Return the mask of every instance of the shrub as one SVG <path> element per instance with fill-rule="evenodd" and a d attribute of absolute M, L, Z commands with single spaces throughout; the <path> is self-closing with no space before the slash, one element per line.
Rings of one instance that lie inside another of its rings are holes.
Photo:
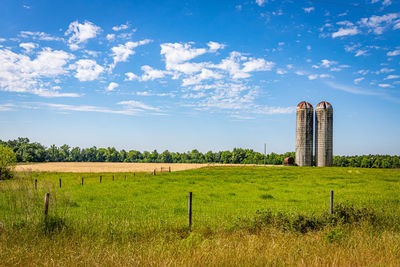
<path fill-rule="evenodd" d="M 13 174 L 12 172 L 15 166 L 17 161 L 15 153 L 13 152 L 11 148 L 4 146 L 0 145 L 0 180 L 3 179 L 8 179 L 12 178 Z"/>
<path fill-rule="evenodd" d="M 381 218 L 378 218 L 377 213 L 373 210 L 369 208 L 356 208 L 350 205 L 339 204 L 334 207 L 334 213 L 330 215 L 326 213 L 319 215 L 292 214 L 288 213 L 273 212 L 269 210 L 263 211 L 257 211 L 256 215 L 251 219 L 247 220 L 244 220 L 240 218 L 234 223 L 234 226 L 240 228 L 246 228 L 252 231 L 256 231 L 266 227 L 273 227 L 285 231 L 291 231 L 303 233 L 314 231 L 322 230 L 326 227 L 345 225 L 349 225 L 364 222 L 368 223 L 373 226 L 377 226 Z"/>

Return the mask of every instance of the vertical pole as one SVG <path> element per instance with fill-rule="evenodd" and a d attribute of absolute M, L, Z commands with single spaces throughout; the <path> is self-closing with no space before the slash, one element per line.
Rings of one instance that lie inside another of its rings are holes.
<path fill-rule="evenodd" d="M 126 176 L 125 174 L 124 179 L 126 182 Z"/>
<path fill-rule="evenodd" d="M 154 177 L 156 174 L 156 169 L 154 169 Z"/>
<path fill-rule="evenodd" d="M 171 172 L 171 167 L 169 165 L 169 172 Z"/>
<path fill-rule="evenodd" d="M 330 192 L 330 215 L 333 215 L 333 198 L 334 192 L 332 189 Z"/>
<path fill-rule="evenodd" d="M 44 203 L 44 216 L 47 216 L 48 215 L 49 199 L 49 195 L 51 194 L 47 193 L 45 194 Z"/>
<path fill-rule="evenodd" d="M 34 187 L 36 191 L 37 189 L 37 179 L 35 179 L 34 183 Z"/>
<path fill-rule="evenodd" d="M 188 205 L 188 225 L 189 229 L 191 229 L 192 223 L 192 192 L 189 192 Z"/>
<path fill-rule="evenodd" d="M 84 178 L 82 176 L 81 180 L 81 184 L 83 187 L 84 183 Z"/>
<path fill-rule="evenodd" d="M 60 189 L 62 187 L 62 183 L 60 178 L 59 180 L 59 185 Z"/>
<path fill-rule="evenodd" d="M 134 178 L 135 176 L 135 171 L 133 174 Z"/>
<path fill-rule="evenodd" d="M 112 179 L 114 182 L 114 176 L 113 174 Z"/>
<path fill-rule="evenodd" d="M 100 184 L 102 181 L 102 176 L 100 176 Z"/>

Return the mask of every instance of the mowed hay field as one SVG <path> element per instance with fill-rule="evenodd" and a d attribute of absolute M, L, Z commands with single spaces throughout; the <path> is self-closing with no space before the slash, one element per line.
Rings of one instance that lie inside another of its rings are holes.
<path fill-rule="evenodd" d="M 51 162 L 49 163 L 23 164 L 16 167 L 16 172 L 24 172 L 28 171 L 41 172 L 62 172 L 85 173 L 97 173 L 110 172 L 114 173 L 121 172 L 151 172 L 155 170 L 158 171 L 167 171 L 170 167 L 171 172 L 194 169 L 210 166 L 246 166 L 245 164 L 212 164 L 180 163 L 127 163 L 83 162 Z M 255 165 L 249 164 L 247 166 L 253 166 Z"/>
<path fill-rule="evenodd" d="M 155 176 L 145 172 L 93 173 L 20 172 L 14 180 L 0 181 L 0 265 L 162 265 L 227 266 L 236 265 L 263 266 L 267 265 L 316 266 L 326 265 L 333 266 L 400 266 L 400 170 L 359 169 L 355 168 L 316 168 L 230 167 L 210 166 L 202 168 L 169 173 L 159 173 Z M 188 228 L 187 208 L 188 192 L 193 192 L 193 229 Z M 43 195 L 50 191 L 50 211 L 46 220 L 43 215 Z M 328 215 L 330 190 L 334 190 L 334 200 L 337 205 L 332 216 Z M 37 191 L 33 188 L 37 179 Z M 59 178 L 63 184 L 59 188 Z"/>

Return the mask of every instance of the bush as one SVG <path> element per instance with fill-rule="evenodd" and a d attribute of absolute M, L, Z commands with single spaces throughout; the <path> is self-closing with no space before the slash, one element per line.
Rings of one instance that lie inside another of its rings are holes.
<path fill-rule="evenodd" d="M 347 205 L 338 203 L 334 208 L 334 212 L 331 216 L 327 213 L 319 215 L 313 215 L 297 214 L 274 212 L 270 210 L 262 211 L 257 211 L 255 216 L 251 219 L 244 219 L 238 218 L 234 225 L 237 228 L 248 229 L 253 232 L 269 226 L 285 231 L 290 231 L 304 233 L 321 230 L 327 227 L 346 225 L 350 225 L 364 222 L 369 224 L 372 226 L 377 226 L 382 220 L 373 209 L 367 208 L 356 208 L 351 205 Z"/>
<path fill-rule="evenodd" d="M 3 179 L 8 179 L 12 178 L 13 174 L 12 172 L 16 164 L 17 160 L 15 153 L 8 147 L 7 147 L 0 145 L 0 180 Z"/>

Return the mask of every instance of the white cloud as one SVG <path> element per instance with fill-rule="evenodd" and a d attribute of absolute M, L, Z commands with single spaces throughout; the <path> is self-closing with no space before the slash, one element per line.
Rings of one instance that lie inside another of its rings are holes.
<path fill-rule="evenodd" d="M 381 95 L 380 93 L 369 91 L 364 90 L 357 87 L 349 86 L 337 83 L 330 81 L 326 81 L 325 84 L 326 84 L 332 88 L 350 93 L 358 95 L 371 95 L 375 96 L 377 95 Z"/>
<path fill-rule="evenodd" d="M 345 51 L 348 52 L 352 52 L 357 48 L 361 46 L 360 44 L 356 44 L 352 45 L 345 45 Z"/>
<path fill-rule="evenodd" d="M 255 59 L 251 59 L 248 61 L 243 63 L 244 67 L 244 68 L 241 70 L 245 72 L 262 71 L 270 71 L 274 67 L 275 63 L 270 61 L 266 61 L 266 60 L 262 58 L 257 58 L 259 59 L 253 58 Z"/>
<path fill-rule="evenodd" d="M 395 51 L 391 51 L 387 52 L 387 56 L 396 56 L 400 55 L 400 50 L 393 50 Z"/>
<path fill-rule="evenodd" d="M 183 80 L 183 82 L 182 86 L 185 86 L 198 84 L 202 82 L 203 80 L 214 79 L 221 79 L 223 76 L 220 74 L 216 72 L 204 68 L 198 75 L 192 76 Z"/>
<path fill-rule="evenodd" d="M 154 93 L 150 91 L 140 91 L 135 93 L 137 94 L 135 95 L 142 96 L 156 96 L 163 97 L 167 96 L 174 97 L 176 96 L 172 93 Z"/>
<path fill-rule="evenodd" d="M 309 80 L 313 80 L 318 78 L 318 75 L 316 74 L 312 74 L 314 75 L 309 75 L 308 78 Z"/>
<path fill-rule="evenodd" d="M 377 70 L 377 74 L 384 73 L 388 73 L 396 71 L 394 70 L 396 69 L 382 68 L 378 71 Z"/>
<path fill-rule="evenodd" d="M 365 56 L 367 55 L 367 51 L 365 50 L 358 50 L 355 55 L 357 57 L 362 55 Z"/>
<path fill-rule="evenodd" d="M 110 82 L 106 89 L 106 90 L 111 91 L 112 91 L 119 86 L 119 84 L 115 82 Z"/>
<path fill-rule="evenodd" d="M 87 40 L 94 38 L 101 32 L 101 28 L 92 23 L 93 22 L 86 21 L 82 24 L 77 21 L 73 21 L 75 22 L 70 23 L 68 30 L 65 32 L 65 36 L 71 35 L 68 40 L 69 46 L 71 50 L 76 50 L 82 47 L 80 46 L 88 41 Z"/>
<path fill-rule="evenodd" d="M 388 84 L 378 84 L 379 87 L 385 88 L 389 88 L 394 87 L 392 85 Z"/>
<path fill-rule="evenodd" d="M 222 60 L 219 64 L 215 65 L 216 69 L 220 69 L 228 72 L 233 79 L 238 79 L 247 78 L 251 76 L 251 75 L 241 70 L 241 65 L 240 65 L 242 58 L 243 60 L 241 53 L 237 52 L 231 52 L 229 57 Z"/>
<path fill-rule="evenodd" d="M 222 44 L 215 42 L 211 41 L 206 44 L 209 46 L 210 50 L 209 50 L 210 52 L 214 52 L 221 49 L 225 48 L 225 46 L 226 45 Z"/>
<path fill-rule="evenodd" d="M 256 0 L 256 2 L 259 6 L 263 6 L 264 4 L 268 2 L 268 0 Z"/>
<path fill-rule="evenodd" d="M 360 70 L 356 73 L 363 75 L 365 75 L 369 73 L 371 71 L 367 70 Z"/>
<path fill-rule="evenodd" d="M 320 66 L 322 67 L 329 68 L 333 65 L 335 65 L 339 62 L 334 61 L 326 60 L 328 59 L 324 59 L 320 61 L 322 62 L 321 63 Z"/>
<path fill-rule="evenodd" d="M 138 109 L 154 111 L 160 111 L 160 108 L 150 106 L 138 101 L 130 100 L 128 101 L 122 101 L 117 103 L 117 104 L 122 105 L 128 106 L 129 108 L 134 109 Z"/>
<path fill-rule="evenodd" d="M 397 30 L 400 29 L 400 20 L 397 20 L 395 23 L 394 27 L 393 25 L 393 30 Z"/>
<path fill-rule="evenodd" d="M 311 47 L 312 46 L 308 45 L 306 47 L 308 51 L 311 51 Z"/>
<path fill-rule="evenodd" d="M 8 103 L 9 104 L 0 104 L 0 111 L 13 111 L 15 106 L 16 105 L 12 104 Z"/>
<path fill-rule="evenodd" d="M 303 71 L 295 71 L 295 74 L 299 76 L 303 76 L 307 74 Z"/>
<path fill-rule="evenodd" d="M 20 43 L 19 46 L 23 48 L 28 53 L 32 51 L 34 49 L 38 47 L 38 44 L 29 42 L 30 43 Z"/>
<path fill-rule="evenodd" d="M 152 80 L 156 79 L 163 78 L 168 72 L 162 70 L 154 69 L 151 67 L 147 65 L 145 65 L 141 67 L 141 68 L 144 72 L 140 79 L 143 81 Z"/>
<path fill-rule="evenodd" d="M 314 80 L 318 78 L 332 78 L 332 75 L 326 74 L 310 74 L 312 75 L 308 75 L 308 79 L 310 80 Z"/>
<path fill-rule="evenodd" d="M 107 33 L 106 38 L 108 41 L 112 41 L 115 40 L 115 34 L 108 34 Z"/>
<path fill-rule="evenodd" d="M 129 25 L 127 24 L 120 24 L 122 25 L 112 27 L 113 32 L 114 31 L 118 31 L 125 30 L 129 28 Z"/>
<path fill-rule="evenodd" d="M 151 42 L 151 40 L 147 39 L 138 42 L 134 42 L 130 41 L 111 48 L 112 52 L 111 54 L 113 57 L 113 62 L 110 67 L 112 69 L 115 67 L 118 62 L 126 62 L 129 56 L 135 54 L 134 48 L 135 48 L 139 46 L 147 44 Z"/>
<path fill-rule="evenodd" d="M 277 69 L 276 73 L 280 75 L 282 75 L 287 73 L 287 71 L 283 69 Z"/>
<path fill-rule="evenodd" d="M 355 25 L 351 22 L 346 20 L 344 21 L 340 21 L 335 24 L 340 25 L 348 27 L 351 27 Z"/>
<path fill-rule="evenodd" d="M 31 38 L 35 40 L 50 41 L 64 41 L 64 39 L 59 37 L 55 37 L 43 32 L 35 32 L 25 31 L 21 31 L 19 35 L 20 37 L 27 38 Z"/>
<path fill-rule="evenodd" d="M 395 79 L 400 79 L 400 75 L 389 75 L 385 78 L 384 79 L 384 80 Z"/>
<path fill-rule="evenodd" d="M 392 4 L 391 0 L 384 0 L 382 3 L 382 5 L 386 7 L 387 6 L 391 5 Z"/>
<path fill-rule="evenodd" d="M 47 103 L 27 102 L 29 103 L 24 103 L 23 107 L 27 108 L 38 109 L 47 109 L 64 111 L 87 112 L 109 113 L 112 114 L 135 115 L 138 113 L 138 110 L 131 109 L 127 108 L 122 110 L 114 110 L 109 108 L 103 107 L 94 106 L 82 105 L 77 106 L 71 105 L 61 104 L 51 103 Z"/>
<path fill-rule="evenodd" d="M 313 7 L 306 7 L 308 8 L 303 8 L 303 9 L 305 13 L 309 13 L 315 10 L 315 8 Z"/>
<path fill-rule="evenodd" d="M 400 17 L 399 13 L 391 13 L 380 16 L 378 16 L 374 15 L 368 18 L 363 18 L 358 22 L 362 27 L 366 27 L 370 33 L 371 32 L 372 32 L 378 35 L 382 34 L 385 30 L 393 24 L 396 19 Z"/>
<path fill-rule="evenodd" d="M 244 57 L 241 53 L 233 51 L 235 52 L 231 52 L 229 57 L 224 59 L 218 64 L 213 66 L 214 67 L 228 72 L 233 79 L 240 79 L 247 78 L 251 76 L 248 72 L 259 71 L 270 71 L 274 67 L 275 63 L 270 61 L 266 61 L 265 59 L 261 58 L 250 58 Z M 243 65 L 243 68 L 240 66 Z"/>
<path fill-rule="evenodd" d="M 124 74 L 128 77 L 124 80 L 130 81 L 134 80 L 138 80 L 139 78 L 137 75 L 131 72 L 128 72 Z"/>
<path fill-rule="evenodd" d="M 192 59 L 208 52 L 208 50 L 204 48 L 191 48 L 191 44 L 185 43 L 184 44 L 178 43 L 165 43 L 161 45 L 161 50 L 160 55 L 164 55 L 166 63 L 166 70 L 174 70 L 177 65 L 184 62 Z"/>
<path fill-rule="evenodd" d="M 81 59 L 71 65 L 71 69 L 77 70 L 74 76 L 81 81 L 91 81 L 97 79 L 102 72 L 105 71 L 103 67 L 97 64 L 95 60 L 85 59 Z"/>
<path fill-rule="evenodd" d="M 357 84 L 364 80 L 366 78 L 363 77 L 358 78 L 354 79 L 354 83 Z"/>
<path fill-rule="evenodd" d="M 63 96 L 68 97 L 75 97 L 79 95 L 73 94 L 54 92 L 51 88 L 48 78 L 54 78 L 60 75 L 67 73 L 66 65 L 70 60 L 75 59 L 73 55 L 61 50 L 53 50 L 50 48 L 44 48 L 42 51 L 38 52 L 36 58 L 32 59 L 29 56 L 21 54 L 17 54 L 8 49 L 0 49 L 0 89 L 4 91 L 36 94 L 36 95 L 48 97 L 59 97 Z"/>
<path fill-rule="evenodd" d="M 338 28 L 340 29 L 336 32 L 332 33 L 332 38 L 342 37 L 345 36 L 349 36 L 359 34 L 359 29 L 358 31 L 357 27 L 352 27 L 354 28 Z"/>
<path fill-rule="evenodd" d="M 76 98 L 74 97 L 79 97 L 82 95 L 75 93 L 61 93 L 57 91 L 47 89 L 43 88 L 38 88 L 40 89 L 33 89 L 32 92 L 34 94 L 43 97 L 50 98 L 67 97 L 71 97 Z"/>

